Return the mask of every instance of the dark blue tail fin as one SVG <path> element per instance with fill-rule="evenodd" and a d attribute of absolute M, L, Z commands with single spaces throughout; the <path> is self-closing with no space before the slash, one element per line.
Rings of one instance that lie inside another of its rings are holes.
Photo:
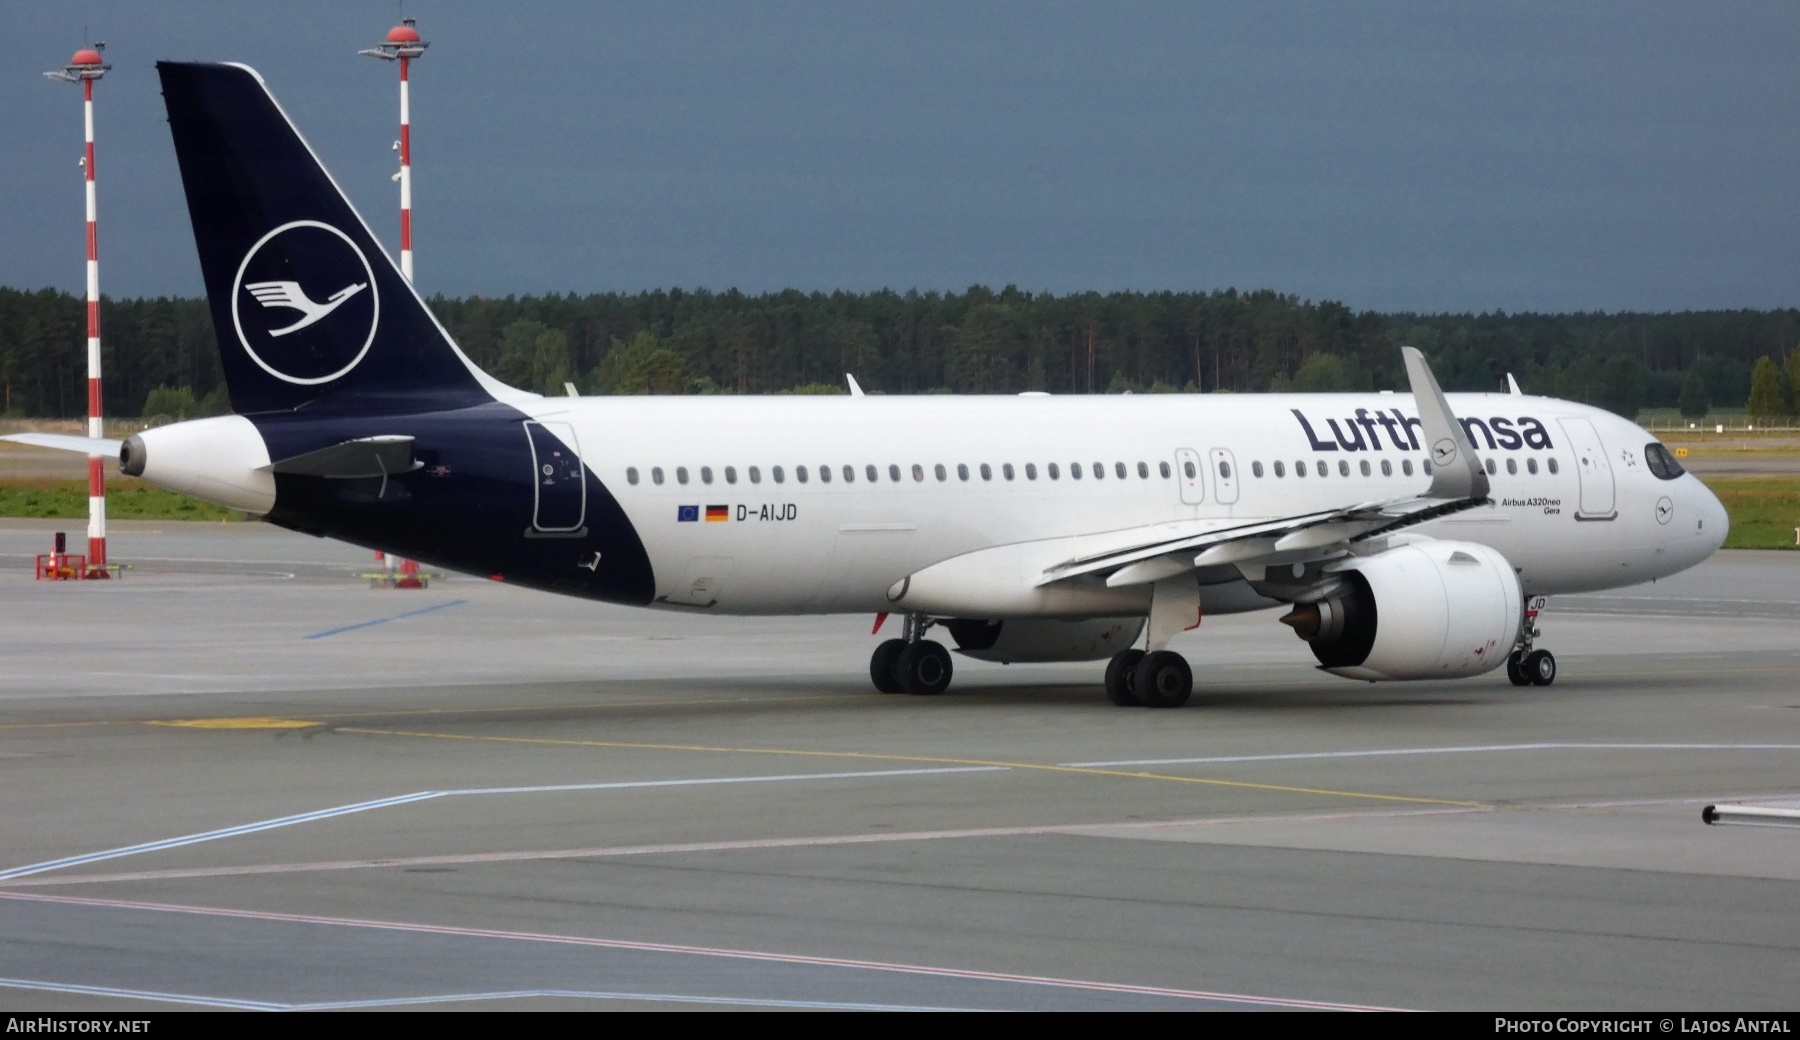
<path fill-rule="evenodd" d="M 158 68 L 233 408 L 243 414 L 293 409 L 314 403 L 334 411 L 434 410 L 492 401 L 479 376 L 407 283 L 254 71 L 242 65 L 160 63 Z"/>

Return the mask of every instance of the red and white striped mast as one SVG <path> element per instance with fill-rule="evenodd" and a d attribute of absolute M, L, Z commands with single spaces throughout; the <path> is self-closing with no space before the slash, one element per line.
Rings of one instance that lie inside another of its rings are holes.
<path fill-rule="evenodd" d="M 399 61 L 400 135 L 395 147 L 399 154 L 400 167 L 395 179 L 400 183 L 401 205 L 400 237 L 402 273 L 409 283 L 413 280 L 412 211 L 410 136 L 409 67 L 411 61 L 422 56 L 429 44 L 422 40 L 416 28 L 416 20 L 409 17 L 388 32 L 384 41 L 378 47 L 361 50 L 360 54 L 388 61 Z"/>
<path fill-rule="evenodd" d="M 399 66 L 399 99 L 400 135 L 395 144 L 401 166 L 394 178 L 400 184 L 400 266 L 403 277 L 411 284 L 414 276 L 412 236 L 412 189 L 411 180 L 409 71 L 411 61 L 421 57 L 429 44 L 422 39 L 416 28 L 416 18 L 406 17 L 386 34 L 384 41 L 376 47 L 362 50 L 360 54 L 387 61 L 397 61 Z M 417 573 L 417 564 L 410 560 L 399 561 L 402 577 L 396 582 L 394 575 L 396 557 L 381 553 L 387 568 L 387 585 L 404 588 L 421 588 L 423 584 Z"/>
<path fill-rule="evenodd" d="M 102 59 L 103 42 L 78 51 L 61 70 L 44 73 L 48 78 L 82 84 L 84 93 L 85 152 L 81 161 L 85 180 L 87 258 L 86 262 L 88 405 L 88 436 L 96 441 L 96 449 L 89 454 L 88 577 L 106 577 L 106 539 L 103 459 L 107 453 L 100 445 L 103 431 L 101 374 L 100 303 L 97 246 L 97 204 L 94 129 L 93 86 L 111 67 Z"/>

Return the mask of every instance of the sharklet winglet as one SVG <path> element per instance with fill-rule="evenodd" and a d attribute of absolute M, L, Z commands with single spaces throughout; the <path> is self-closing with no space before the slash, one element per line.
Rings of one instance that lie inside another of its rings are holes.
<path fill-rule="evenodd" d="M 1406 345 L 1401 349 L 1434 471 L 1428 497 L 1447 499 L 1486 499 L 1490 489 L 1488 478 L 1463 428 L 1454 415 L 1430 367 L 1419 350 Z"/>

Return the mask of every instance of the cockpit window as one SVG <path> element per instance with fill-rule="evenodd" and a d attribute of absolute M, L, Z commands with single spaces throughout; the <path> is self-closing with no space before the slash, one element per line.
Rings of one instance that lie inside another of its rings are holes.
<path fill-rule="evenodd" d="M 1680 477 L 1685 471 L 1671 452 L 1660 443 L 1652 442 L 1643 449 L 1647 466 L 1654 475 L 1663 480 L 1670 480 Z"/>

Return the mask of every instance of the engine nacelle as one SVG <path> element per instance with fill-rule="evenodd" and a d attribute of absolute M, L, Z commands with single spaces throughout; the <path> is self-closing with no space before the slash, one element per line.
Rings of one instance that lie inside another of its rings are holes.
<path fill-rule="evenodd" d="M 268 513 L 275 503 L 276 489 L 266 444 L 256 427 L 243 416 L 229 415 L 182 422 L 146 430 L 128 439 L 122 447 L 120 464 L 122 473 L 213 503 L 259 515 Z"/>
<path fill-rule="evenodd" d="M 1141 633 L 1144 623 L 1141 618 L 1070 621 L 1009 619 L 1002 621 L 953 619 L 943 623 L 956 641 L 958 652 L 973 658 L 1001 663 L 1103 660 L 1131 646 Z"/>
<path fill-rule="evenodd" d="M 1344 581 L 1340 588 L 1316 602 L 1299 604 L 1282 620 L 1308 641 L 1325 671 L 1365 680 L 1451 678 L 1479 675 L 1503 664 L 1517 639 L 1523 607 L 1522 589 L 1515 571 L 1501 553 L 1480 544 L 1446 541 L 1419 541 L 1328 566 L 1326 570 Z"/>

